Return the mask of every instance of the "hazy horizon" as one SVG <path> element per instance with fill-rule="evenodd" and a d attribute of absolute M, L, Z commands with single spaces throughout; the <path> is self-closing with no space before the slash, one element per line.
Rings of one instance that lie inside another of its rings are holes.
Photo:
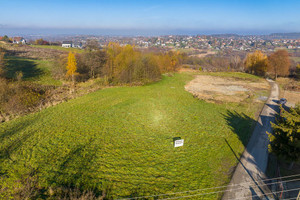
<path fill-rule="evenodd" d="M 71 35 L 84 35 L 107 36 L 151 36 L 174 35 L 211 35 L 224 34 L 249 35 L 267 35 L 275 33 L 300 33 L 300 31 L 292 31 L 288 32 L 284 31 L 258 31 L 228 30 L 229 31 L 207 30 L 188 30 L 180 29 L 166 30 L 144 29 L 95 29 L 65 28 L 67 29 L 59 28 L 61 29 L 55 28 L 6 28 L 0 27 L 0 36 L 6 35 L 13 36 L 23 36 L 30 35 L 35 36 L 42 35 L 40 36 Z"/>
<path fill-rule="evenodd" d="M 300 6 L 300 2 L 295 0 L 288 0 L 284 2 L 277 0 L 255 0 L 249 1 L 227 0 L 216 0 L 212 1 L 200 0 L 191 0 L 183 2 L 178 0 L 168 0 L 160 1 L 156 0 L 148 1 L 128 0 L 124 1 L 118 0 L 110 1 L 98 0 L 86 0 L 88 1 L 70 0 L 63 1 L 55 0 L 50 1 L 24 0 L 26 1 L 14 0 L 1 2 L 1 7 L 6 8 L 1 11 L 0 16 L 0 34 L 18 35 L 25 34 L 80 34 L 103 35 L 163 35 L 174 34 L 178 35 L 217 34 L 223 34 L 228 33 L 244 35 L 263 35 L 273 33 L 300 32 L 299 10 Z"/>

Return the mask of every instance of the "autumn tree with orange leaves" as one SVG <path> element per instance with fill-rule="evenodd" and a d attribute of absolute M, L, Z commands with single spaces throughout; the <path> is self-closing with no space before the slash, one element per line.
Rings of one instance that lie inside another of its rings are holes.
<path fill-rule="evenodd" d="M 131 45 L 121 46 L 117 43 L 110 42 L 106 50 L 106 54 L 108 55 L 108 59 L 104 70 L 107 77 L 109 77 L 110 81 L 117 83 L 145 83 L 154 81 L 160 79 L 161 77 L 159 66 L 155 58 L 154 54 L 149 53 L 147 54 L 141 52 L 135 49 L 135 47 Z"/>
<path fill-rule="evenodd" d="M 75 57 L 75 55 L 71 52 L 69 52 L 68 59 L 68 63 L 66 68 L 67 70 L 66 76 L 69 77 L 73 78 L 72 79 L 72 82 L 75 83 L 75 75 L 79 74 L 76 72 L 77 68 L 77 63 Z"/>
<path fill-rule="evenodd" d="M 258 50 L 257 50 L 253 53 L 249 53 L 246 58 L 245 63 L 246 68 L 250 73 L 263 76 L 266 73 L 268 64 L 267 60 L 267 56 L 260 51 Z"/>
<path fill-rule="evenodd" d="M 285 76 L 289 75 L 289 71 L 291 64 L 288 51 L 284 50 L 277 50 L 277 51 L 271 54 L 268 58 L 268 72 L 273 75 L 276 80 L 278 76 Z"/>

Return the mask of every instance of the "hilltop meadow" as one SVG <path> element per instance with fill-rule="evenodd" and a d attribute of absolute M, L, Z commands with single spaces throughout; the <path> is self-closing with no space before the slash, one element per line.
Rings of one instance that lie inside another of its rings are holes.
<path fill-rule="evenodd" d="M 151 195 L 143 199 L 159 199 L 189 195 L 196 195 L 189 199 L 219 199 L 223 194 L 218 190 L 191 191 L 200 189 L 227 185 L 235 168 L 237 161 L 230 148 L 231 146 L 237 155 L 241 155 L 250 137 L 258 114 L 264 102 L 259 98 L 268 96 L 268 85 L 260 88 L 254 85 L 267 85 L 263 78 L 254 75 L 238 72 L 203 72 L 202 68 L 196 65 L 197 70 L 190 70 L 183 66 L 190 58 L 179 52 L 142 52 L 129 45 L 124 47 L 111 42 L 106 49 L 98 49 L 93 46 L 70 54 L 77 64 L 73 79 L 67 76 L 68 53 L 65 49 L 39 46 L 17 46 L 3 43 L 0 77 L 0 113 L 6 122 L 0 123 L 0 199 L 117 199 Z M 185 90 L 185 86 L 197 77 L 210 76 L 211 80 L 217 79 L 234 84 L 241 84 L 246 88 L 243 93 L 239 93 L 240 100 L 231 102 L 223 101 L 219 94 L 204 90 L 208 95 L 206 101 L 198 99 L 199 95 L 191 94 Z M 173 143 L 175 138 L 184 139 L 184 147 L 174 148 Z M 186 193 L 170 194 L 184 191 L 190 191 Z M 218 101 L 214 101 L 214 96 L 218 95 Z M 247 89 L 247 84 L 255 86 Z"/>
<path fill-rule="evenodd" d="M 242 153 L 252 131 L 252 127 L 255 123 L 255 112 L 259 103 L 252 104 L 254 97 L 239 103 L 232 103 L 214 104 L 199 100 L 191 94 L 184 90 L 184 85 L 193 79 L 193 73 L 182 73 L 171 76 L 163 76 L 162 81 L 143 86 L 110 88 L 101 90 L 35 113 L 4 123 L 0 127 L 1 146 L 0 150 L 1 198 L 8 198 L 21 199 L 25 196 L 34 199 L 55 199 L 70 195 L 74 189 L 81 191 L 92 191 L 93 195 L 100 197 L 104 195 L 106 199 L 114 199 L 185 191 L 218 186 L 224 186 L 229 182 L 231 174 L 237 161 L 230 149 L 225 142 L 225 138 L 238 155 Z M 173 148 L 173 140 L 177 136 L 185 140 L 184 147 Z M 263 81 L 254 76 L 238 73 L 234 77 L 256 81 Z M 220 198 L 221 193 L 199 196 L 191 199 L 216 199 Z M 157 197 L 149 199 L 161 199 Z"/>

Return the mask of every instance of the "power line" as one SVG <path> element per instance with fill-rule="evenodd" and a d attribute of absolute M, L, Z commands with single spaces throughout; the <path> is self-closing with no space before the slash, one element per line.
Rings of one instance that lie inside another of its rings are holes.
<path fill-rule="evenodd" d="M 180 194 L 192 192 L 204 191 L 205 190 L 218 189 L 226 187 L 229 187 L 227 186 L 220 186 L 218 187 L 206 188 L 194 190 L 184 191 L 180 192 L 170 193 L 154 195 L 144 196 L 134 197 L 118 199 L 116 200 L 129 200 L 145 198 L 156 197 L 164 196 L 168 196 L 178 194 Z M 222 190 L 214 192 L 206 193 L 202 193 L 203 195 L 206 194 L 218 193 L 222 192 L 231 191 L 240 190 L 240 188 L 236 189 L 224 190 Z M 276 181 L 275 183 L 263 184 L 251 184 L 247 186 L 264 186 L 269 185 L 276 184 Z M 252 182 L 253 181 L 248 181 L 250 182 L 244 182 L 240 184 L 234 184 L 229 186 L 231 186 L 240 187 L 238 186 L 243 186 L 244 184 Z M 291 182 L 300 180 L 300 177 L 299 179 L 295 179 L 291 180 L 281 181 L 282 182 Z M 300 176 L 300 174 L 296 175 L 292 175 L 292 176 L 279 177 L 282 178 L 286 178 L 291 177 Z M 275 178 L 271 179 L 267 179 L 270 180 L 272 180 L 277 179 L 279 178 Z"/>
<path fill-rule="evenodd" d="M 246 186 L 263 186 L 277 184 L 277 182 L 271 182 L 273 183 L 263 184 L 265 183 L 261 184 L 252 184 Z M 289 180 L 283 181 L 279 181 L 281 182 L 288 183 L 289 182 L 300 181 L 300 178 L 296 179 Z M 243 183 L 248 183 L 246 182 L 245 182 Z"/>
<path fill-rule="evenodd" d="M 286 176 L 274 178 L 268 179 L 261 179 L 264 181 L 274 180 L 282 178 L 285 179 L 287 178 L 300 176 L 300 174 L 296 174 L 294 175 Z"/>
<path fill-rule="evenodd" d="M 300 187 L 298 188 L 287 190 L 280 191 L 276 192 L 266 193 L 266 195 L 270 194 L 274 194 L 278 193 L 285 192 L 295 191 L 300 189 Z M 240 197 L 242 198 L 228 199 L 231 200 L 238 200 L 247 198 L 252 197 L 257 197 L 260 195 L 250 195 L 252 196 Z"/>
<path fill-rule="evenodd" d="M 117 199 L 118 200 L 128 200 L 135 199 L 146 198 L 153 197 L 166 196 L 170 196 L 170 195 L 186 193 L 190 192 L 194 192 L 206 190 L 220 188 L 225 187 L 227 186 L 219 186 L 221 187 L 207 188 L 196 190 L 192 190 L 180 192 L 171 193 L 163 194 L 153 195 L 147 196 L 133 197 L 129 198 Z M 217 192 L 202 193 L 201 195 L 205 195 L 210 194 L 223 192 L 239 190 L 242 188 L 238 188 L 236 189 L 225 190 L 215 191 Z M 259 186 L 268 185 L 277 184 L 275 183 L 271 183 L 267 184 L 258 184 L 260 185 L 253 184 L 247 186 Z M 284 183 L 296 181 L 300 180 L 300 179 L 295 179 L 293 180 L 282 181 L 280 182 L 286 182 Z M 239 186 L 238 183 L 237 186 Z M 243 182 L 246 183 L 248 182 Z M 197 194 L 199 195 L 201 194 Z"/>
<path fill-rule="evenodd" d="M 202 194 L 196 194 L 192 195 L 178 197 L 174 197 L 162 199 L 160 200 L 168 200 L 175 199 L 186 198 L 198 196 L 202 196 Z M 236 200 L 248 198 L 254 197 L 258 196 L 257 197 L 260 195 L 250 195 L 252 196 L 248 196 L 240 198 L 230 199 L 231 200 Z M 295 188 L 297 189 L 285 190 L 284 192 L 294 191 L 300 189 L 300 188 Z M 265 195 L 273 194 L 275 193 L 279 193 L 283 191 L 278 191 L 280 192 L 266 193 Z"/>
<path fill-rule="evenodd" d="M 195 194 L 193 195 L 184 196 L 178 197 L 174 197 L 162 199 L 160 200 L 167 200 L 176 199 L 185 198 L 197 196 L 202 196 L 207 194 Z M 230 199 L 231 200 L 237 200 L 251 197 L 260 196 L 258 195 L 253 195 L 249 196 L 240 198 Z M 295 188 L 297 189 L 294 189 L 283 191 L 284 192 L 292 191 L 300 189 L 300 188 Z M 277 192 L 267 193 L 265 195 L 277 193 L 283 192 L 281 191 Z"/>

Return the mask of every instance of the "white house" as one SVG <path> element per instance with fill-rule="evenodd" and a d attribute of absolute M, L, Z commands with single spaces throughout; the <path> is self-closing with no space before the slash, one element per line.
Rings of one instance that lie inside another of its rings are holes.
<path fill-rule="evenodd" d="M 13 42 L 15 44 L 26 44 L 26 40 L 22 37 L 13 37 L 12 43 Z"/>
<path fill-rule="evenodd" d="M 73 47 L 73 42 L 71 41 L 63 41 L 62 43 L 62 47 L 66 48 L 70 48 Z"/>

